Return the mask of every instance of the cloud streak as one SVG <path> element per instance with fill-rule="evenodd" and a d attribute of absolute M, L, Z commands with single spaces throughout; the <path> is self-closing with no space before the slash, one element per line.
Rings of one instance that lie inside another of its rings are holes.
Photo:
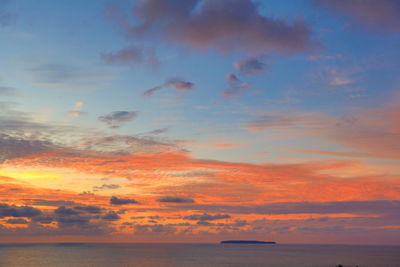
<path fill-rule="evenodd" d="M 373 30 L 382 31 L 400 31 L 400 20 L 399 16 L 400 10 L 400 3 L 396 0 L 385 0 L 381 1 L 367 0 L 335 0 L 337 1 L 329 0 L 318 1 L 314 1 L 316 5 L 325 7 L 335 13 L 344 14 L 350 17 L 359 24 Z"/>
<path fill-rule="evenodd" d="M 192 82 L 187 81 L 177 78 L 174 78 L 167 80 L 165 83 L 159 86 L 154 87 L 142 93 L 142 96 L 145 97 L 151 96 L 157 92 L 165 88 L 169 88 L 171 87 L 179 91 L 188 91 L 193 89 L 194 85 Z"/>
<path fill-rule="evenodd" d="M 113 53 L 102 53 L 101 56 L 102 60 L 108 64 L 112 64 L 127 65 L 133 67 L 140 65 L 144 63 L 151 67 L 155 67 L 158 63 L 158 59 L 156 57 L 154 48 L 152 48 L 141 46 L 132 46 L 125 48 Z"/>
<path fill-rule="evenodd" d="M 114 129 L 119 128 L 124 125 L 124 124 L 133 120 L 138 116 L 137 112 L 131 111 L 115 111 L 108 114 L 98 117 L 99 121 L 104 123 L 110 128 Z"/>

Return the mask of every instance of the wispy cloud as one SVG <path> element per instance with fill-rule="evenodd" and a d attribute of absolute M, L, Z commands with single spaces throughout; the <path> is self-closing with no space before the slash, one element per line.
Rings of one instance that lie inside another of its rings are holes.
<path fill-rule="evenodd" d="M 103 61 L 109 64 L 115 64 L 126 65 L 134 67 L 144 63 L 151 67 L 155 67 L 158 63 L 158 60 L 155 53 L 155 50 L 156 49 L 142 46 L 131 46 L 120 50 L 114 53 L 101 53 L 101 57 Z"/>
<path fill-rule="evenodd" d="M 380 31 L 400 31 L 400 19 L 398 14 L 400 13 L 400 3 L 396 0 L 386 0 L 382 1 L 368 0 L 361 1 L 357 0 L 345 0 L 340 1 L 324 0 L 320 1 L 314 1 L 316 5 L 325 7 L 336 13 L 348 15 L 358 23 L 365 26 L 370 29 Z"/>
<path fill-rule="evenodd" d="M 224 91 L 222 95 L 225 97 L 234 97 L 239 95 L 244 92 L 250 88 L 250 86 L 247 82 L 243 82 L 234 74 L 230 73 L 225 76 L 227 83 L 229 87 L 226 89 Z"/>
<path fill-rule="evenodd" d="M 137 112 L 131 111 L 115 111 L 108 114 L 98 117 L 99 121 L 104 123 L 110 128 L 119 128 L 126 123 L 131 121 L 135 119 L 137 116 Z"/>
<path fill-rule="evenodd" d="M 185 91 L 192 90 L 194 86 L 195 85 L 191 82 L 187 81 L 177 78 L 174 78 L 167 80 L 164 84 L 154 87 L 142 93 L 142 96 L 147 97 L 147 96 L 151 96 L 155 93 L 165 88 L 169 88 L 170 87 L 174 88 L 179 91 Z"/>

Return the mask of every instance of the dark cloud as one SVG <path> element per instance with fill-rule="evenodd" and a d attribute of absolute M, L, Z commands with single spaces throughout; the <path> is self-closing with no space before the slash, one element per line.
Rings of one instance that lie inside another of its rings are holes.
<path fill-rule="evenodd" d="M 24 217 L 29 218 L 40 215 L 42 213 L 40 210 L 33 207 L 27 206 L 20 206 L 10 205 L 2 203 L 0 203 L 0 218 L 9 217 Z"/>
<path fill-rule="evenodd" d="M 54 213 L 61 216 L 78 215 L 79 213 L 79 212 L 71 208 L 67 208 L 63 206 L 60 207 L 55 210 L 54 209 Z"/>
<path fill-rule="evenodd" d="M 20 218 L 18 219 L 10 219 L 6 220 L 6 223 L 9 224 L 28 224 L 28 221 L 24 219 L 20 219 Z"/>
<path fill-rule="evenodd" d="M 49 224 L 53 222 L 53 217 L 49 215 L 44 215 L 46 214 L 42 215 L 36 216 L 32 218 L 32 221 L 35 222 L 42 224 Z"/>
<path fill-rule="evenodd" d="M 109 220 L 113 221 L 114 220 L 118 220 L 122 218 L 116 213 L 117 212 L 111 211 L 107 213 L 101 217 L 101 218 L 105 220 Z"/>
<path fill-rule="evenodd" d="M 91 205 L 83 206 L 76 206 L 72 208 L 67 208 L 63 206 L 57 208 L 50 213 L 43 212 L 32 207 L 26 206 L 17 206 L 4 204 L 0 204 L 0 218 L 9 217 L 15 217 L 6 219 L 4 222 L 8 224 L 27 224 L 27 227 L 10 228 L 2 226 L 0 222 L 0 235 L 15 235 L 19 236 L 24 235 L 77 235 L 96 235 L 113 232 L 115 229 L 111 227 L 109 222 L 120 218 L 116 212 L 112 211 L 105 213 L 105 210 L 99 207 Z M 57 227 L 47 227 L 46 224 L 50 224 L 55 221 Z M 21 217 L 30 218 L 30 221 L 20 218 Z"/>
<path fill-rule="evenodd" d="M 165 196 L 158 199 L 157 200 L 158 202 L 171 203 L 193 203 L 194 201 L 194 200 L 190 198 L 180 197 Z"/>
<path fill-rule="evenodd" d="M 60 216 L 56 218 L 56 220 L 58 224 L 58 226 L 62 228 L 65 227 L 87 227 L 88 223 L 89 224 L 91 218 L 90 216 L 72 215 L 74 216 L 68 215 L 63 215 L 65 216 Z"/>
<path fill-rule="evenodd" d="M 89 206 L 78 206 L 74 207 L 75 210 L 86 213 L 94 214 L 98 214 L 102 213 L 103 209 L 97 206 L 91 205 L 87 205 Z"/>
<path fill-rule="evenodd" d="M 270 18 L 260 14 L 259 5 L 249 0 L 221 0 L 217 1 L 209 0 L 181 0 L 175 1 L 161 0 L 149 0 L 147 1 L 138 1 L 133 12 L 134 18 L 139 24 L 130 25 L 129 19 L 121 15 L 121 11 L 114 7 L 108 8 L 106 14 L 117 22 L 126 32 L 129 36 L 135 39 L 152 37 L 163 38 L 171 42 L 201 50 L 213 48 L 225 52 L 247 52 L 255 53 L 275 51 L 290 54 L 311 50 L 317 46 L 316 41 L 311 39 L 311 29 L 305 22 L 299 19 L 292 23 L 282 19 Z"/>
<path fill-rule="evenodd" d="M 397 214 L 400 207 L 400 200 L 372 200 L 370 201 L 347 201 L 325 202 L 285 202 L 266 204 L 262 205 L 244 206 L 214 205 L 183 205 L 175 206 L 176 209 L 189 209 L 203 210 L 207 212 L 226 212 L 238 214 L 329 214 L 340 213 L 363 214 L 380 214 L 384 215 Z M 200 215 L 191 215 L 194 216 L 202 216 Z"/>
<path fill-rule="evenodd" d="M 191 215 L 183 217 L 183 219 L 191 220 L 206 221 L 214 220 L 227 219 L 231 218 L 231 216 L 227 214 L 217 214 L 213 215 L 207 214 L 193 214 L 195 215 Z"/>
<path fill-rule="evenodd" d="M 316 5 L 325 7 L 334 12 L 347 15 L 353 18 L 358 23 L 374 30 L 383 31 L 400 31 L 400 1 L 396 0 L 313 0 Z"/>
<path fill-rule="evenodd" d="M 256 76 L 262 73 L 265 69 L 267 65 L 263 62 L 262 61 L 262 57 L 257 58 L 255 57 L 251 57 L 246 59 L 245 59 L 234 63 L 234 68 L 241 74 L 247 76 Z"/>
<path fill-rule="evenodd" d="M 113 196 L 110 199 L 110 204 L 117 205 L 133 204 L 137 204 L 140 203 L 135 200 L 133 199 L 128 199 L 120 198 Z"/>
<path fill-rule="evenodd" d="M 105 53 L 101 54 L 102 60 L 109 64 L 120 64 L 124 65 L 135 66 L 139 65 L 143 63 L 147 64 L 150 66 L 156 66 L 158 61 L 156 57 L 154 48 L 145 47 L 141 46 L 131 46 L 114 53 Z"/>
<path fill-rule="evenodd" d="M 247 82 L 243 82 L 235 75 L 231 73 L 228 73 L 225 78 L 228 84 L 228 88 L 226 89 L 225 90 L 222 95 L 225 97 L 233 97 L 237 96 L 250 88 L 250 86 Z"/>
<path fill-rule="evenodd" d="M 190 82 L 177 78 L 174 78 L 167 80 L 165 83 L 159 86 L 154 87 L 142 93 L 142 96 L 151 96 L 158 91 L 162 90 L 162 89 L 171 87 L 176 89 L 177 90 L 183 91 L 192 90 L 194 85 L 192 82 Z"/>
<path fill-rule="evenodd" d="M 110 113 L 103 116 L 98 117 L 98 120 L 104 123 L 110 128 L 117 128 L 121 127 L 124 123 L 131 121 L 137 117 L 137 112 L 129 111 L 116 111 Z"/>

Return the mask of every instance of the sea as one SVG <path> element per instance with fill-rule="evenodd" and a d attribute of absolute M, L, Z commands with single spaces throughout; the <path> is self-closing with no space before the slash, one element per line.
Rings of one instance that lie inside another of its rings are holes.
<path fill-rule="evenodd" d="M 129 243 L 118 244 L 92 243 L 60 243 L 58 244 L 0 244 L 0 267 L 11 267 L 119 267 L 192 267 L 203 266 L 207 267 L 222 266 L 235 266 L 240 267 L 244 266 L 255 267 L 260 266 L 335 267 L 341 265 L 345 267 L 389 267 L 400 266 L 400 246 L 366 246 L 344 245 L 300 245 L 278 244 L 274 245 L 262 244 L 169 244 Z"/>

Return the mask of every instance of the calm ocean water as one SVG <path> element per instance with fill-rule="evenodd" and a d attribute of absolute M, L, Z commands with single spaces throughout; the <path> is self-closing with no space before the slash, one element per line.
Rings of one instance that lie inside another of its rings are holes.
<path fill-rule="evenodd" d="M 76 267 L 117 267 L 132 266 L 139 267 L 143 266 L 150 267 L 173 267 L 177 266 L 188 267 L 205 266 L 209 267 L 218 266 L 300 266 L 325 267 L 341 264 L 345 267 L 350 266 L 369 267 L 379 267 L 400 266 L 400 247 L 382 246 L 358 246 L 336 245 L 271 245 L 231 244 L 62 244 L 8 245 L 2 244 L 0 248 L 0 267 L 11 267 Z"/>

